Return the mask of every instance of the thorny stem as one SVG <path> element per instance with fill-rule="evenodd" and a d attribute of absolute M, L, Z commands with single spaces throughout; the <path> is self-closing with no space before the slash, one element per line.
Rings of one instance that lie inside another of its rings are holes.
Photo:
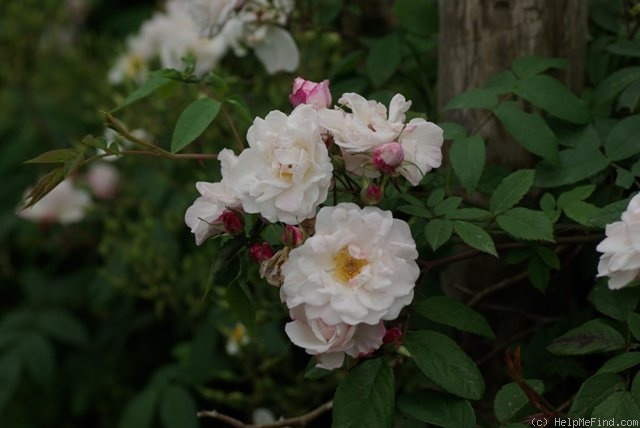
<path fill-rule="evenodd" d="M 328 401 L 310 412 L 300 416 L 263 424 L 246 424 L 243 422 L 230 416 L 220 413 L 215 410 L 205 411 L 199 411 L 197 414 L 198 417 L 207 417 L 220 420 L 236 428 L 280 428 L 288 426 L 304 426 L 324 413 L 332 409 L 333 405 L 333 401 Z"/>

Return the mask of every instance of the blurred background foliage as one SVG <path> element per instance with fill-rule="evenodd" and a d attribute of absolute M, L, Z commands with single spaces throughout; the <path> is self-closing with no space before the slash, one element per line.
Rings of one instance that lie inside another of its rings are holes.
<path fill-rule="evenodd" d="M 50 427 L 148 427 L 185 428 L 214 425 L 195 419 L 196 410 L 213 408 L 249 421 L 253 409 L 264 407 L 277 416 L 301 414 L 331 398 L 343 372 L 324 377 L 322 372 L 305 370 L 310 359 L 303 351 L 290 345 L 282 329 L 286 314 L 275 289 L 260 279 L 250 259 L 228 263 L 246 263 L 256 316 L 256 328 L 243 333 L 225 301 L 224 287 L 235 278 L 221 278 L 208 288 L 210 263 L 218 257 L 223 240 L 214 240 L 197 249 L 182 218 L 196 195 L 193 182 L 218 180 L 217 162 L 126 157 L 116 162 L 123 179 L 116 200 L 97 201 L 85 221 L 68 226 L 34 224 L 14 215 L 25 189 L 47 170 L 23 162 L 47 150 L 75 146 L 87 134 L 99 136 L 105 131 L 101 111 L 109 111 L 137 86 L 132 83 L 113 89 L 105 77 L 127 38 L 159 5 L 154 1 L 60 0 L 7 0 L 0 2 L 0 180 L 3 196 L 0 200 L 0 426 L 13 428 Z M 329 77 L 335 102 L 343 92 L 354 91 L 385 103 L 398 91 L 413 101 L 412 110 L 437 120 L 435 89 L 437 58 L 438 9 L 436 0 L 397 1 L 389 12 L 389 21 L 377 22 L 355 3 L 336 0 L 301 0 L 291 25 L 302 56 L 298 74 L 317 81 Z M 556 287 L 564 281 L 592 281 L 595 256 L 592 249 L 572 255 L 572 277 L 554 275 L 549 289 L 555 300 L 553 306 L 567 316 L 536 319 L 535 328 L 499 347 L 521 342 L 529 377 L 556 380 L 545 385 L 553 398 L 568 397 L 602 360 L 551 358 L 545 346 L 575 323 L 594 316 L 586 301 L 586 291 L 571 296 Z M 625 56 L 620 29 L 622 1 L 591 1 L 587 70 L 590 86 L 595 86 L 616 70 L 636 64 L 638 55 Z M 255 57 L 226 57 L 218 71 L 233 91 L 244 96 L 254 118 L 274 109 L 287 110 L 292 75 L 282 74 L 265 78 Z M 154 141 L 168 142 L 177 116 L 196 96 L 195 89 L 175 84 L 118 113 L 118 118 L 132 128 L 144 128 Z M 219 120 L 192 147 L 195 152 L 212 153 L 233 145 L 233 134 L 226 124 Z M 471 354 L 501 363 L 502 352 L 491 353 L 493 345 L 487 341 L 474 343 Z M 414 372 L 399 372 L 397 383 L 407 390 L 426 381 Z M 637 112 L 640 80 L 622 101 L 626 113 Z M 441 294 L 437 280 L 429 275 L 420 291 L 425 295 Z M 493 392 L 508 380 L 505 372 L 485 379 Z M 232 117 L 243 136 L 250 123 L 237 112 Z M 491 420 L 491 399 L 479 405 L 481 418 Z M 424 238 L 417 237 L 422 255 L 431 253 Z M 238 353 L 231 356 L 227 350 L 230 341 L 241 344 Z M 489 318 L 496 323 L 510 322 L 508 313 Z M 415 324 L 434 328 L 430 321 L 416 317 Z M 314 426 L 328 426 L 329 415 L 316 421 Z M 264 235 L 266 240 L 279 244 L 278 234 Z M 539 295 L 540 309 L 550 299 Z M 443 182 L 449 178 L 435 174 L 433 180 Z M 424 426 L 406 420 L 402 426 Z"/>

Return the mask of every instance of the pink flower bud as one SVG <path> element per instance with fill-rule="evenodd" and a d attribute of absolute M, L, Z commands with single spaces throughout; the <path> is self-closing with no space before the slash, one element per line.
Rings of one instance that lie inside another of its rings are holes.
<path fill-rule="evenodd" d="M 244 232 L 244 219 L 238 212 L 228 209 L 223 212 L 223 214 L 217 219 L 223 222 L 225 232 L 231 235 L 236 235 Z"/>
<path fill-rule="evenodd" d="M 399 346 L 401 342 L 403 334 L 400 328 L 396 326 L 386 330 L 385 334 L 382 339 L 383 344 L 394 344 L 397 346 Z"/>
<path fill-rule="evenodd" d="M 404 161 L 404 151 L 401 145 L 395 141 L 390 143 L 386 143 L 379 146 L 374 150 L 372 157 L 372 161 L 375 167 L 380 171 L 386 173 L 392 172 Z"/>
<path fill-rule="evenodd" d="M 266 242 L 261 243 L 256 243 L 250 246 L 250 254 L 252 258 L 255 262 L 259 264 L 271 258 L 275 255 L 275 252 L 271 246 L 271 245 Z"/>
<path fill-rule="evenodd" d="M 380 185 L 372 183 L 366 187 L 362 189 L 360 195 L 362 200 L 366 203 L 371 205 L 375 205 L 379 203 L 382 199 L 384 195 L 384 191 Z"/>
<path fill-rule="evenodd" d="M 282 236 L 282 240 L 283 244 L 287 246 L 294 247 L 299 245 L 304 241 L 304 236 L 302 230 L 297 226 L 290 225 L 286 225 L 283 231 Z"/>
<path fill-rule="evenodd" d="M 106 199 L 111 199 L 116 196 L 120 179 L 120 175 L 116 167 L 107 163 L 96 163 L 91 166 L 86 176 L 87 182 L 92 191 L 97 198 Z"/>
<path fill-rule="evenodd" d="M 297 77 L 293 82 L 292 89 L 289 100 L 294 108 L 300 104 L 307 104 L 311 105 L 316 109 L 320 109 L 328 107 L 331 103 L 332 99 L 329 89 L 329 80 L 324 80 L 319 83 L 306 80 L 301 77 Z"/>

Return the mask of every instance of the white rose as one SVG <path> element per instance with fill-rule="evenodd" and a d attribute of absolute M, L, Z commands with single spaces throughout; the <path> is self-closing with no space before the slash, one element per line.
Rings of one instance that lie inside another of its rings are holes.
<path fill-rule="evenodd" d="M 314 216 L 316 209 L 326 198 L 331 181 L 333 168 L 316 121 L 316 111 L 311 105 L 298 105 L 289 116 L 279 111 L 272 111 L 264 119 L 256 118 L 247 133 L 247 139 L 250 147 L 246 149 L 238 156 L 237 163 L 226 178 L 241 201 L 244 211 L 250 213 L 259 213 L 271 222 L 281 221 L 287 224 L 296 224 L 303 220 Z"/>
<path fill-rule="evenodd" d="M 288 260 L 282 265 L 283 283 L 280 296 L 290 309 L 304 303 L 308 319 L 320 319 L 329 324 L 347 323 L 352 324 L 365 323 L 373 325 L 383 320 L 395 319 L 403 307 L 411 302 L 415 283 L 420 271 L 415 260 L 418 255 L 408 224 L 404 221 L 393 218 L 391 212 L 370 206 L 362 209 L 351 203 L 341 203 L 334 207 L 324 207 L 317 214 L 315 235 L 290 252 Z"/>
<path fill-rule="evenodd" d="M 226 208 L 236 209 L 240 207 L 240 203 L 224 178 L 234 166 L 237 160 L 232 151 L 228 149 L 224 149 L 219 153 L 218 158 L 221 164 L 222 180 L 216 183 L 202 182 L 197 182 L 196 187 L 201 196 L 188 208 L 185 214 L 185 223 L 191 228 L 191 232 L 194 233 L 197 245 L 201 245 L 208 237 L 224 232 L 224 227 L 220 218 Z"/>
<path fill-rule="evenodd" d="M 385 333 L 385 328 L 382 321 L 374 325 L 364 324 L 350 325 L 345 323 L 327 324 L 321 319 L 308 319 L 302 304 L 291 309 L 290 313 L 293 320 L 285 325 L 285 332 L 294 344 L 305 349 L 308 354 L 317 356 L 318 362 L 317 367 L 330 370 L 342 366 L 345 354 L 354 357 L 371 353 L 382 345 L 382 339 Z"/>
<path fill-rule="evenodd" d="M 87 183 L 95 196 L 102 199 L 111 199 L 115 197 L 117 192 L 120 180 L 120 174 L 117 168 L 110 163 L 104 162 L 100 163 L 91 164 L 86 176 Z"/>
<path fill-rule="evenodd" d="M 50 192 L 31 207 L 17 210 L 17 215 L 23 218 L 34 221 L 43 222 L 55 222 L 63 224 L 69 224 L 81 221 L 85 216 L 87 210 L 91 204 L 91 199 L 88 193 L 84 190 L 74 187 L 70 179 L 66 179 L 59 184 L 54 188 Z"/>
<path fill-rule="evenodd" d="M 385 144 L 397 142 L 404 151 L 404 160 L 396 171 L 413 185 L 417 185 L 427 172 L 441 165 L 442 158 L 441 149 L 443 142 L 443 130 L 436 125 L 423 119 L 415 118 L 405 125 L 405 113 L 412 104 L 400 94 L 396 94 L 391 100 L 388 111 L 384 105 L 375 101 L 367 100 L 356 93 L 344 93 L 338 103 L 350 108 L 351 114 L 340 110 L 325 109 L 318 112 L 319 124 L 331 132 L 337 145 L 341 147 L 346 167 L 352 173 L 369 177 L 378 177 L 381 173 L 372 163 L 372 155 L 376 148 Z"/>
<path fill-rule="evenodd" d="M 212 37 L 219 33 L 222 28 L 231 15 L 234 10 L 242 6 L 245 0 L 189 0 L 188 12 L 194 23 L 196 29 L 201 37 Z"/>
<path fill-rule="evenodd" d="M 632 281 L 640 276 L 640 193 L 632 198 L 626 210 L 622 215 L 621 220 L 606 226 L 606 238 L 595 249 L 603 253 L 598 264 L 598 277 L 609 276 L 608 285 L 610 289 L 618 289 L 622 288 Z"/>

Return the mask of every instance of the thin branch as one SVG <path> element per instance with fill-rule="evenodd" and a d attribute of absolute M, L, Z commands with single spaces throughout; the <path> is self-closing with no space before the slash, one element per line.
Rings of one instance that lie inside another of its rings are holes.
<path fill-rule="evenodd" d="M 508 287 L 517 283 L 528 277 L 528 271 L 525 271 L 506 279 L 498 282 L 483 289 L 470 299 L 468 300 L 467 305 L 471 307 L 475 306 L 477 303 L 489 295 L 502 289 Z"/>
<path fill-rule="evenodd" d="M 282 428 L 288 426 L 304 426 L 324 413 L 332 409 L 333 405 L 333 401 L 328 401 L 310 412 L 300 416 L 263 424 L 246 424 L 239 420 L 224 414 L 218 412 L 214 410 L 208 411 L 199 411 L 197 414 L 198 417 L 207 417 L 219 420 L 224 422 L 235 428 Z"/>
<path fill-rule="evenodd" d="M 238 148 L 241 152 L 245 147 L 243 140 L 240 135 L 223 102 L 219 101 L 211 89 L 203 84 L 199 86 L 202 91 L 210 98 L 215 101 L 220 102 L 221 108 L 220 108 L 227 122 L 238 145 Z"/>

